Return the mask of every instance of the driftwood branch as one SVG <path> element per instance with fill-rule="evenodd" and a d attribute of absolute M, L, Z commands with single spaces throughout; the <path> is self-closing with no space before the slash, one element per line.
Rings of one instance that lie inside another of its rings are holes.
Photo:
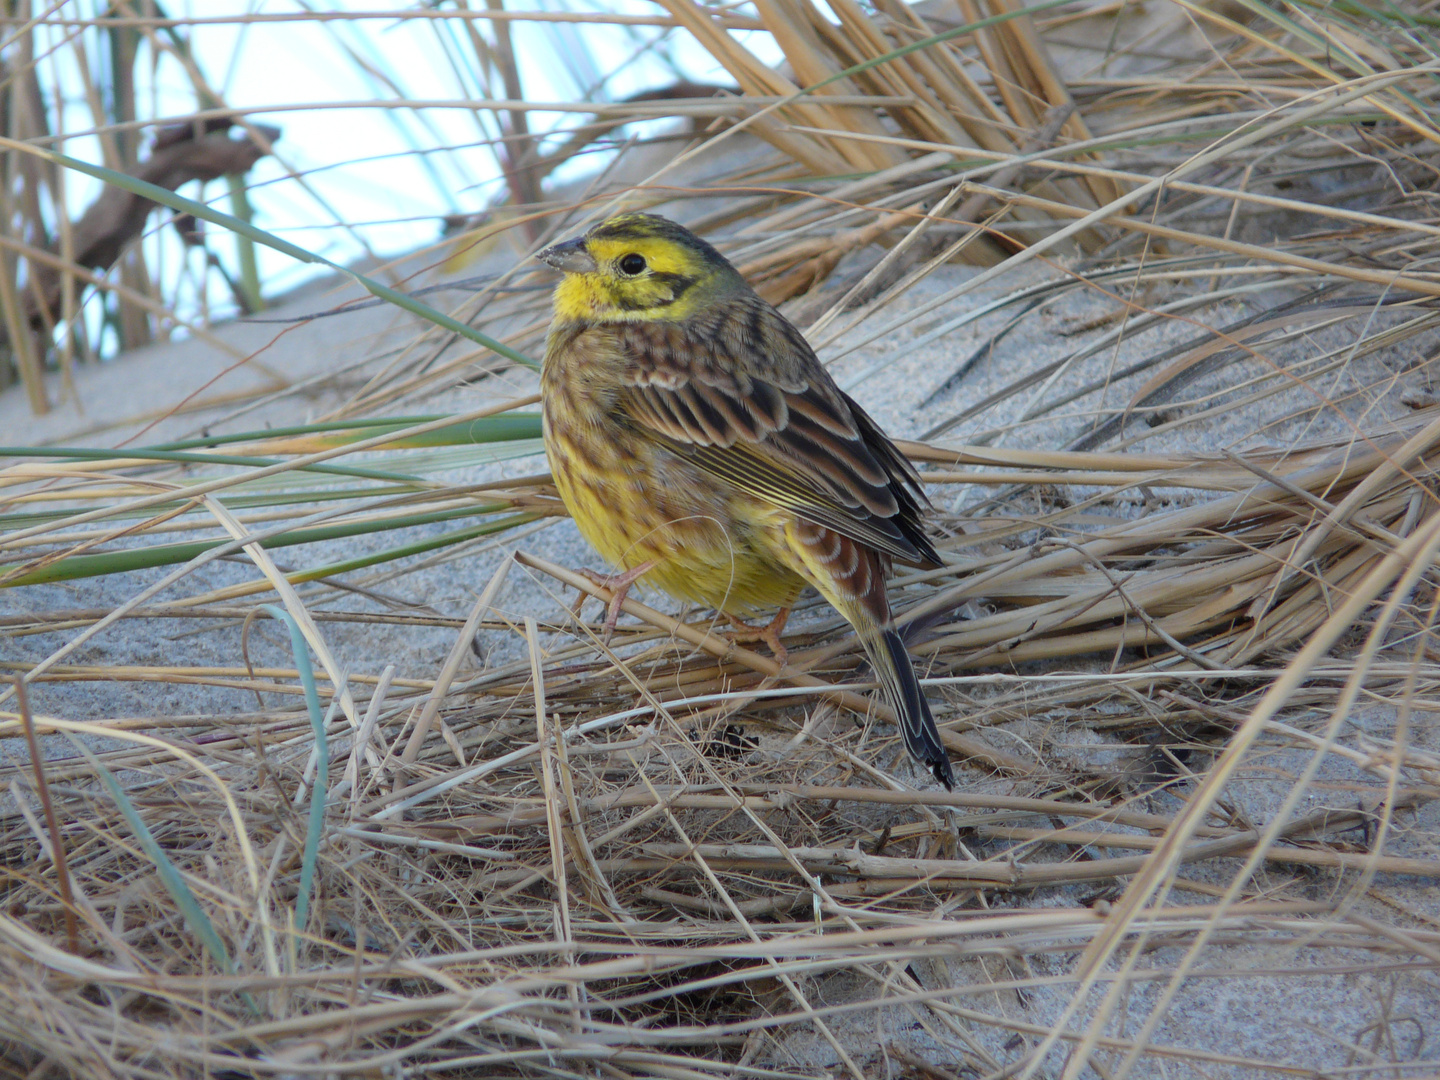
<path fill-rule="evenodd" d="M 210 181 L 226 175 L 246 173 L 268 151 L 252 138 L 230 138 L 228 120 L 203 126 L 175 125 L 159 131 L 150 156 L 133 170 L 134 177 L 173 191 L 193 180 Z M 156 202 L 118 187 L 108 186 L 72 227 L 73 263 L 102 272 L 116 263 L 126 246 L 139 237 Z M 63 270 L 34 262 L 29 265 L 32 282 L 25 301 L 31 325 L 38 329 L 56 321 L 60 316 Z M 256 125 L 268 144 L 281 137 L 278 129 Z M 59 254 L 59 238 L 50 243 L 49 250 Z"/>

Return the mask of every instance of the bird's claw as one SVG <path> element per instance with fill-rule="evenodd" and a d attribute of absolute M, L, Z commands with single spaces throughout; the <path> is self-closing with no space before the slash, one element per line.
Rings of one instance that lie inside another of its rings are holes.
<path fill-rule="evenodd" d="M 755 642 L 762 642 L 768 646 L 778 663 L 783 667 L 788 660 L 788 652 L 780 640 L 780 634 L 788 619 L 790 608 L 781 608 L 771 622 L 762 627 L 754 627 L 731 615 L 725 615 L 735 629 L 733 640 L 736 644 Z"/>
<path fill-rule="evenodd" d="M 642 576 L 654 567 L 654 561 L 649 561 L 619 574 L 603 574 L 586 569 L 581 569 L 580 574 L 597 586 L 612 592 L 606 607 L 606 617 L 602 625 L 602 641 L 608 644 L 616 628 L 621 608 L 631 586 Z M 588 597 L 582 593 L 573 609 L 577 616 L 580 608 Z"/>

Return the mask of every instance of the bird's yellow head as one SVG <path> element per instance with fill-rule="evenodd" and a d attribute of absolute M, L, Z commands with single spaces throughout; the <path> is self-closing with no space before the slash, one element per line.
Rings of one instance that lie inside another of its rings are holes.
<path fill-rule="evenodd" d="M 729 294 L 747 288 L 742 278 L 715 248 L 677 223 L 654 214 L 632 213 L 615 216 L 595 226 L 581 236 L 545 249 L 536 257 L 566 274 L 554 293 L 555 316 L 560 320 L 610 321 L 679 320 Z"/>

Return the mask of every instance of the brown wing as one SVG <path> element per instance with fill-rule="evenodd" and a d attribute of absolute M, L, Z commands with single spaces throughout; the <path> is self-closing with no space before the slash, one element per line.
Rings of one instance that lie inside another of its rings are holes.
<path fill-rule="evenodd" d="M 752 294 L 733 299 L 685 322 L 635 322 L 615 326 L 627 364 L 617 405 L 633 425 L 674 452 L 754 496 L 909 564 L 939 565 L 940 558 L 924 532 L 920 507 L 925 498 L 916 472 L 869 416 L 834 384 L 801 334 L 769 305 Z"/>

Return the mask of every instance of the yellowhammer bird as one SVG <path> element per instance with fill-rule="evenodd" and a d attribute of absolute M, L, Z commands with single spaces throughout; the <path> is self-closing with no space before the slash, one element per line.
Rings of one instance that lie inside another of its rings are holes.
<path fill-rule="evenodd" d="M 637 580 L 722 612 L 734 621 L 760 608 L 779 607 L 775 621 L 759 634 L 784 660 L 777 636 L 790 607 L 809 583 L 851 623 L 901 724 L 907 750 L 950 789 L 954 775 L 902 639 L 894 628 L 884 584 L 892 559 L 930 568 L 941 562 L 922 525 L 920 478 L 871 417 L 837 387 L 799 331 L 755 292 L 716 249 L 675 222 L 647 213 L 616 216 L 538 255 L 566 275 L 557 287 L 542 376 L 545 443 L 558 490 L 584 536 L 622 573 L 605 581 L 615 592 L 606 625 L 612 629 L 625 590 Z"/>

